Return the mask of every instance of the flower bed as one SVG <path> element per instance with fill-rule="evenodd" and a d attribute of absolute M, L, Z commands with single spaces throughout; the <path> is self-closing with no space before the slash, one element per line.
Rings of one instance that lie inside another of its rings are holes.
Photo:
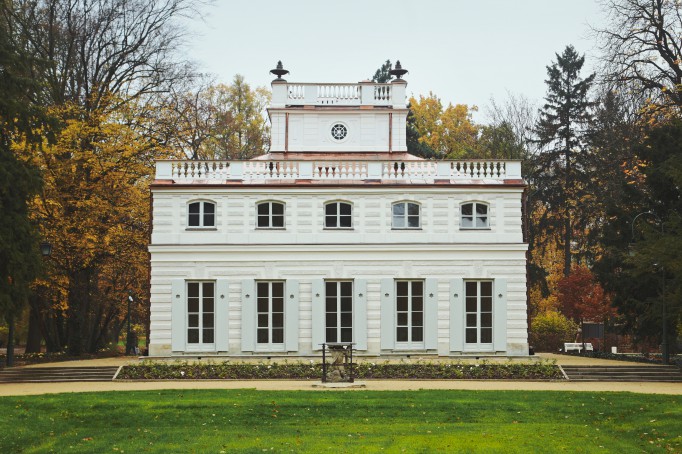
<path fill-rule="evenodd" d="M 516 362 L 498 363 L 489 363 L 485 362 L 474 364 L 454 362 L 440 363 L 425 362 L 409 363 L 381 363 L 361 362 L 354 365 L 354 374 L 357 379 L 484 379 L 515 380 L 549 380 L 564 379 L 563 375 L 555 362 L 543 361 L 535 363 L 520 363 Z M 319 361 L 309 362 L 259 363 L 221 362 L 191 363 L 186 361 L 171 363 L 145 361 L 140 364 L 124 366 L 116 379 L 137 380 L 176 380 L 229 379 L 243 380 L 256 379 L 278 379 L 319 380 L 322 376 L 322 367 Z"/>

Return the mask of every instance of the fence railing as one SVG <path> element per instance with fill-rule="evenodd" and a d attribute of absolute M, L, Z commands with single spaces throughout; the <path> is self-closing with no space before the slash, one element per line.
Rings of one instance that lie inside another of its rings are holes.
<path fill-rule="evenodd" d="M 374 161 L 344 160 L 308 160 L 304 161 L 284 160 L 241 161 L 160 160 L 156 165 L 156 179 L 161 180 L 172 180 L 179 182 L 230 181 L 255 182 L 271 180 L 374 180 L 431 182 L 438 180 L 494 180 L 521 179 L 521 163 L 516 161 L 479 160 L 459 161 L 402 161 L 396 160 Z"/>
<path fill-rule="evenodd" d="M 357 106 L 361 105 L 384 106 L 405 106 L 405 88 L 404 84 L 379 83 L 365 82 L 352 84 L 342 83 L 291 83 L 273 84 L 273 93 L 272 106 L 297 105 L 332 106 Z"/>

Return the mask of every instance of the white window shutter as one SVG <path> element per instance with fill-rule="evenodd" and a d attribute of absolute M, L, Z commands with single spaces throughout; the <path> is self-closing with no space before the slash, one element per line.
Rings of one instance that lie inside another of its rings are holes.
<path fill-rule="evenodd" d="M 325 283 L 323 279 L 313 279 L 312 284 L 312 350 L 321 350 L 321 344 L 325 342 L 325 329 L 326 325 L 325 320 Z"/>
<path fill-rule="evenodd" d="M 256 314 L 256 304 L 255 281 L 251 279 L 242 280 L 241 301 L 241 348 L 243 352 L 253 352 L 255 348 Z"/>
<path fill-rule="evenodd" d="M 494 329 L 493 336 L 494 350 L 497 352 L 505 352 L 507 349 L 507 279 L 499 278 L 494 281 L 494 289 L 493 300 L 494 298 L 493 311 Z"/>
<path fill-rule="evenodd" d="M 424 317 L 424 343 L 425 349 L 438 349 L 438 280 L 434 278 L 429 278 L 425 280 Z"/>
<path fill-rule="evenodd" d="M 229 338 L 228 334 L 229 322 L 229 307 L 228 303 L 229 291 L 229 282 L 225 279 L 217 279 L 216 283 L 215 308 L 215 333 L 216 351 L 221 352 L 229 352 Z"/>
<path fill-rule="evenodd" d="M 288 279 L 286 282 L 285 297 L 286 295 L 285 308 L 285 346 L 287 351 L 296 352 L 299 348 L 299 281 L 294 279 Z"/>
<path fill-rule="evenodd" d="M 464 316 L 465 318 L 464 303 L 465 298 L 464 291 L 464 281 L 460 278 L 451 279 L 450 284 L 449 298 L 450 304 L 450 351 L 459 352 L 463 351 L 464 329 Z"/>
<path fill-rule="evenodd" d="M 354 283 L 354 294 L 353 327 L 355 347 L 358 350 L 367 350 L 367 279 L 356 279 Z"/>
<path fill-rule="evenodd" d="M 395 305 L 395 297 L 394 280 L 390 278 L 382 278 L 380 287 L 381 293 L 380 299 L 381 309 L 381 349 L 386 350 L 394 349 L 395 345 L 395 332 L 396 328 L 395 321 L 395 314 L 396 310 Z"/>
<path fill-rule="evenodd" d="M 171 283 L 171 345 L 172 351 L 180 352 L 186 350 L 186 332 L 187 328 L 186 323 L 186 285 L 184 279 L 173 279 Z"/>

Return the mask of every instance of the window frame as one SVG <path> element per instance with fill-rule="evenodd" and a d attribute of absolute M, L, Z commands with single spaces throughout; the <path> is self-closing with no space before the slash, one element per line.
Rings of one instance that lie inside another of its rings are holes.
<path fill-rule="evenodd" d="M 186 230 L 217 230 L 217 204 L 215 201 L 207 199 L 197 199 L 188 201 L 186 207 Z M 195 204 L 199 204 L 199 225 L 190 225 L 190 216 L 194 213 L 190 213 L 190 207 Z M 213 206 L 213 225 L 204 225 L 206 212 L 204 207 L 208 204 Z"/>
<path fill-rule="evenodd" d="M 286 203 L 278 200 L 264 200 L 262 201 L 256 202 L 255 207 L 256 211 L 255 216 L 255 230 L 286 230 Z M 282 206 L 282 226 L 273 226 L 273 212 L 272 208 L 274 204 L 278 204 Z M 268 221 L 268 226 L 259 226 L 259 220 L 261 216 L 266 216 L 259 213 L 259 207 L 266 204 L 268 205 L 268 212 L 267 217 Z"/>
<path fill-rule="evenodd" d="M 217 331 L 216 320 L 216 309 L 217 303 L 216 299 L 217 287 L 217 282 L 210 280 L 188 280 L 185 284 L 186 293 L 185 306 L 185 312 L 186 316 L 184 329 L 186 334 L 186 338 L 185 342 L 187 351 L 214 351 L 216 344 L 216 335 Z M 198 303 L 197 312 L 190 312 L 190 298 L 194 298 L 190 294 L 190 285 L 198 285 Z M 213 333 L 213 342 L 204 342 L 204 329 L 212 329 Z M 204 311 L 204 301 L 208 298 L 213 299 L 213 311 Z M 198 342 L 191 342 L 189 333 L 190 329 L 198 329 Z M 205 284 L 213 284 L 213 294 L 211 297 L 206 297 L 204 293 Z M 204 327 L 204 319 L 206 314 L 212 314 L 213 327 Z M 190 326 L 190 315 L 197 314 L 197 326 Z"/>
<path fill-rule="evenodd" d="M 422 230 L 422 215 L 421 204 L 415 201 L 411 200 L 400 200 L 402 201 L 391 202 L 391 230 Z M 395 223 L 396 216 L 394 213 L 394 208 L 398 205 L 402 204 L 405 208 L 404 214 L 401 216 L 405 224 L 403 227 L 396 226 Z M 409 217 L 415 215 L 409 215 L 409 205 L 416 205 L 418 209 L 418 213 L 417 217 L 418 221 L 418 226 L 414 227 L 409 227 Z"/>
<path fill-rule="evenodd" d="M 460 230 L 491 230 L 491 207 L 490 203 L 474 200 L 472 201 L 468 201 L 460 203 L 460 223 L 459 221 Z M 481 215 L 477 214 L 476 206 L 486 206 L 486 215 Z M 463 208 L 468 205 L 472 205 L 472 215 L 464 215 Z M 472 219 L 472 227 L 464 226 L 464 220 L 465 216 Z M 481 227 L 477 226 L 477 220 L 484 217 L 486 218 L 486 225 Z"/>
<path fill-rule="evenodd" d="M 324 203 L 323 208 L 323 229 L 328 230 L 353 230 L 354 228 L 353 218 L 354 208 L 352 203 L 348 201 L 344 200 L 332 200 Z M 349 216 L 350 218 L 350 226 L 346 227 L 344 226 L 340 226 L 340 221 L 342 216 L 340 208 L 342 204 L 348 205 L 350 208 L 350 215 L 343 215 L 344 217 Z M 335 216 L 337 223 L 337 227 L 331 227 L 327 225 L 327 216 Z M 327 215 L 327 207 L 331 205 L 336 205 L 336 215 Z"/>
<path fill-rule="evenodd" d="M 399 350 L 421 350 L 425 349 L 425 314 L 426 282 L 422 279 L 394 279 L 394 285 L 395 299 L 394 303 L 395 321 L 395 348 Z M 399 301 L 400 296 L 398 289 L 400 283 L 407 283 L 407 304 L 405 312 L 400 310 Z M 403 341 L 399 340 L 399 331 L 402 327 L 407 329 L 407 340 Z M 415 295 L 413 292 L 413 283 L 421 283 L 421 295 Z M 421 328 L 421 340 L 413 340 L 414 328 Z M 421 297 L 421 310 L 414 310 L 415 296 Z M 421 326 L 415 326 L 413 320 L 416 313 L 421 313 Z M 400 312 L 405 313 L 407 319 L 405 324 L 400 324 Z"/>

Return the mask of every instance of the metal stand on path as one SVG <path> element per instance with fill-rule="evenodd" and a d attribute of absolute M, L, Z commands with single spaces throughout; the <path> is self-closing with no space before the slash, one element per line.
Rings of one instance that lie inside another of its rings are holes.
<path fill-rule="evenodd" d="M 339 382 L 354 383 L 353 356 L 353 347 L 355 344 L 351 342 L 331 342 L 322 344 L 323 364 L 323 370 L 322 383 Z M 327 364 L 327 350 L 329 350 L 329 355 L 331 359 L 331 363 Z"/>

